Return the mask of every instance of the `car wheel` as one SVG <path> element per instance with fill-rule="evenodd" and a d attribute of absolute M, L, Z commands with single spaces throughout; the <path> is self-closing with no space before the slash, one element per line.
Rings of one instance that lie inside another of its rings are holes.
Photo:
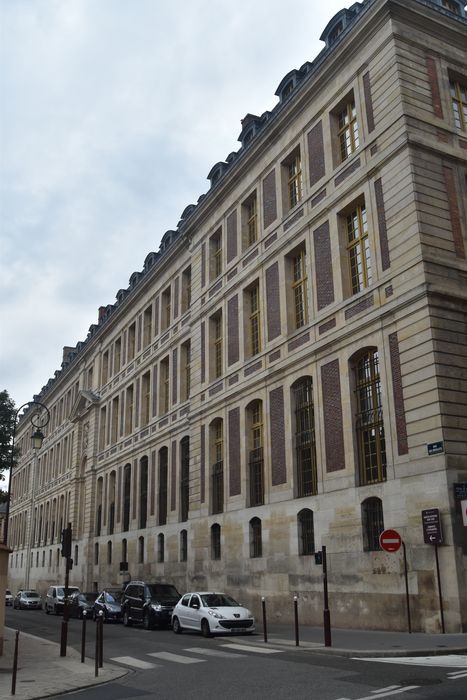
<path fill-rule="evenodd" d="M 176 634 L 180 634 L 183 632 L 183 628 L 181 626 L 178 618 L 176 617 L 174 617 L 172 621 L 172 628 L 174 633 Z"/>
<path fill-rule="evenodd" d="M 128 612 L 125 610 L 123 613 L 123 622 L 124 626 L 131 626 L 131 620 L 129 619 Z"/>
<path fill-rule="evenodd" d="M 203 636 L 207 638 L 212 636 L 209 623 L 207 619 L 203 619 L 201 623 L 201 631 Z"/>

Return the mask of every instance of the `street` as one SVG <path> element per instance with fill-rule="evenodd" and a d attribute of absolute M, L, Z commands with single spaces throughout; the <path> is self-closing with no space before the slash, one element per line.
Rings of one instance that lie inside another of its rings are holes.
<path fill-rule="evenodd" d="M 397 696 L 413 700 L 437 699 L 464 700 L 467 695 L 467 659 L 453 656 L 436 657 L 435 663 L 448 665 L 433 665 L 433 659 L 416 659 L 408 663 L 402 658 L 359 659 L 320 654 L 303 647 L 264 644 L 262 635 L 230 637 L 225 636 L 206 639 L 194 633 L 173 634 L 171 630 L 146 631 L 138 627 L 125 627 L 120 624 L 106 624 L 104 628 L 104 665 L 109 662 L 127 668 L 130 673 L 117 682 L 80 691 L 79 700 L 129 699 L 144 696 L 166 700 L 234 698 L 281 700 L 290 696 L 298 699 L 335 700 L 365 700 Z M 6 610 L 6 626 L 44 638 L 60 642 L 61 618 L 38 611 Z M 68 644 L 80 650 L 82 622 L 74 619 L 69 621 Z M 86 664 L 94 664 L 95 623 L 87 622 Z M 63 695 L 69 700 L 78 697 L 78 693 Z"/>

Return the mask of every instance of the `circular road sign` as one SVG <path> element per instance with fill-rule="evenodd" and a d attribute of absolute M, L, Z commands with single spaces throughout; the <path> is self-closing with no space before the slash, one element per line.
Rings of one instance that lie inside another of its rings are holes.
<path fill-rule="evenodd" d="M 401 546 L 402 540 L 400 534 L 396 531 L 392 529 L 388 529 L 383 531 L 380 535 L 379 539 L 381 548 L 388 552 L 395 552 L 399 550 Z"/>

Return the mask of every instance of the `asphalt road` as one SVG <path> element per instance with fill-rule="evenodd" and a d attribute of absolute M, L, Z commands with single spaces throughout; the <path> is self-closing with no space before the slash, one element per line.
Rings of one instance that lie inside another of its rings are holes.
<path fill-rule="evenodd" d="M 62 696 L 68 700 L 130 700 L 143 697 L 167 700 L 219 700 L 263 700 L 302 700 L 373 700 L 396 697 L 405 700 L 464 700 L 467 696 L 467 667 L 419 665 L 406 665 L 399 659 L 394 663 L 328 656 L 300 648 L 275 648 L 261 644 L 261 635 L 231 638 L 225 636 L 206 639 L 194 633 L 175 634 L 170 630 L 146 631 L 138 627 L 125 627 L 120 624 L 106 624 L 104 628 L 104 664 L 109 661 L 129 668 L 129 674 L 117 682 Z M 6 625 L 59 643 L 62 619 L 39 611 L 18 611 L 7 608 Z M 77 620 L 69 620 L 68 643 L 80 650 L 82 623 Z M 86 656 L 94 657 L 94 623 L 87 622 Z"/>

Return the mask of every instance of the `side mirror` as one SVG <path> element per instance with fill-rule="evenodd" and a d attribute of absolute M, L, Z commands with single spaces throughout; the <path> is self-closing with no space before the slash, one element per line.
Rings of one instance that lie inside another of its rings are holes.
<path fill-rule="evenodd" d="M 192 607 L 194 608 L 192 609 L 197 609 L 197 611 L 200 607 L 199 603 L 194 603 Z"/>

